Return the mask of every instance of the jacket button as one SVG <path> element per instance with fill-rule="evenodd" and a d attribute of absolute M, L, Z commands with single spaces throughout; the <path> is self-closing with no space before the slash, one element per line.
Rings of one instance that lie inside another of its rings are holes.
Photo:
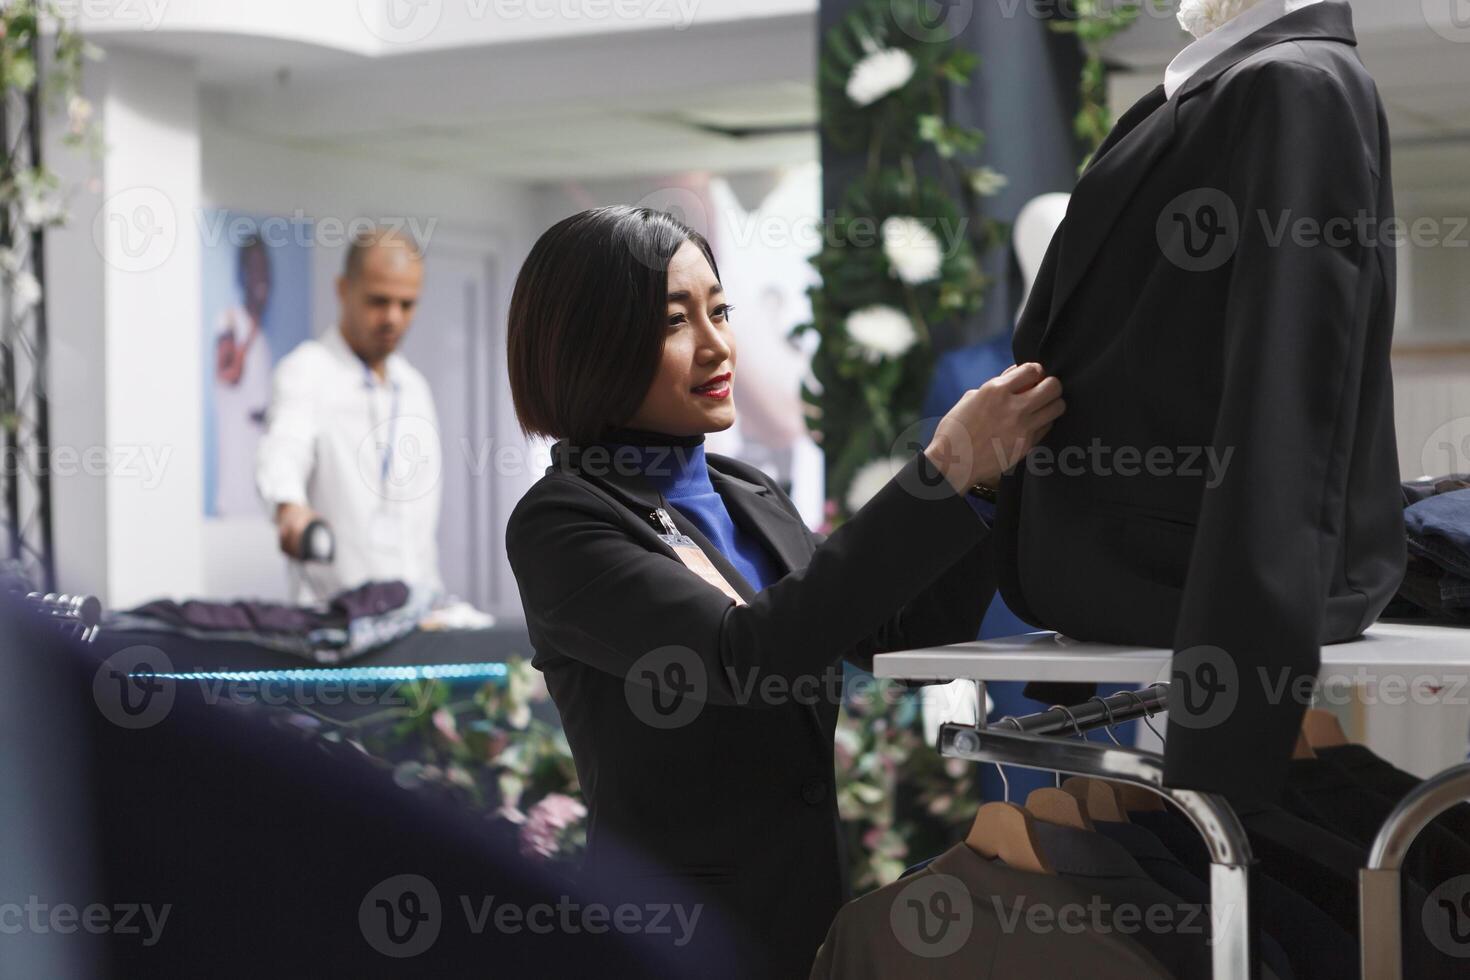
<path fill-rule="evenodd" d="M 827 788 L 824 782 L 817 780 L 810 780 L 802 786 L 802 797 L 808 804 L 815 805 L 820 803 L 826 798 Z"/>

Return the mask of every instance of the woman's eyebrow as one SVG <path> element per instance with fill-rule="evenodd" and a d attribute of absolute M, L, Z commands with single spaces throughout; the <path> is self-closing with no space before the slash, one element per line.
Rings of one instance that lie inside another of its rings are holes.
<path fill-rule="evenodd" d="M 671 302 L 683 302 L 689 300 L 691 296 L 690 292 L 686 290 L 678 290 L 667 293 L 667 299 Z M 723 285 L 717 282 L 710 287 L 709 295 L 712 296 L 723 292 Z"/>

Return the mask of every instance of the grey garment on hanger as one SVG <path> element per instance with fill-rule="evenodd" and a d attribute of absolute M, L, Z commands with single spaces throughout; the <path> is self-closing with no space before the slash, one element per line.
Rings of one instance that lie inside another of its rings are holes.
<path fill-rule="evenodd" d="M 1091 980 L 1166 980 L 1172 975 L 1143 945 L 1120 933 L 1076 928 L 1070 919 L 1087 922 L 1089 894 L 1063 877 L 1022 871 L 985 858 L 961 842 L 928 863 L 923 869 L 849 902 L 840 910 L 816 956 L 810 980 L 907 980 L 920 975 L 928 980 L 1011 980 L 1021 977 L 1084 975 Z"/>
<path fill-rule="evenodd" d="M 1134 823 L 1094 821 L 1095 831 L 1124 847 L 1152 879 L 1184 900 L 1208 905 L 1210 900 L 1210 885 L 1187 868 L 1151 830 Z M 1272 932 L 1272 928 L 1289 928 L 1291 924 L 1284 922 L 1262 923 L 1257 936 L 1261 960 L 1282 980 L 1295 980 L 1298 976 L 1291 960 Z M 1332 980 L 1344 980 L 1345 974 L 1331 974 Z"/>
<path fill-rule="evenodd" d="M 1058 875 L 1094 898 L 1109 926 L 1144 945 L 1174 976 L 1186 980 L 1211 980 L 1210 909 L 1197 902 L 1187 901 L 1155 882 L 1122 846 L 1099 833 L 1037 821 L 1035 825 L 1042 853 L 1050 860 Z"/>

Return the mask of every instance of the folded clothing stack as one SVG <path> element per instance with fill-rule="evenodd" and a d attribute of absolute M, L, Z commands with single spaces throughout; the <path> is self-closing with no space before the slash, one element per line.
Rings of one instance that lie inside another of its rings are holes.
<path fill-rule="evenodd" d="M 1403 483 L 1405 523 L 1409 556 L 1404 580 L 1394 601 L 1384 614 L 1391 616 L 1412 616 L 1425 615 L 1470 622 L 1470 475 L 1458 474 L 1452 476 Z"/>
<path fill-rule="evenodd" d="M 335 664 L 351 660 L 416 630 L 421 620 L 444 598 L 437 590 L 413 588 L 400 581 L 373 582 L 339 593 L 323 605 L 300 606 L 253 600 L 227 602 L 200 600 L 158 600 L 103 618 L 103 628 L 112 631 L 147 631 L 175 633 L 198 639 L 226 639 L 248 642 L 324 664 Z"/>

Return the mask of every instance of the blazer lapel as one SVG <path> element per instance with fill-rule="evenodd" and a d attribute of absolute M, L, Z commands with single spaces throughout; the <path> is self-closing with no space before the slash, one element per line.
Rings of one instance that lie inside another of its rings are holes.
<path fill-rule="evenodd" d="M 1350 6 L 1342 0 L 1324 0 L 1281 17 L 1240 40 L 1203 66 L 1170 98 L 1160 104 L 1164 88 L 1161 84 L 1120 118 L 1075 186 L 1062 228 L 1056 279 L 1047 322 L 1036 348 L 1047 341 L 1070 296 L 1075 292 L 1093 259 L 1143 178 L 1149 173 L 1175 135 L 1179 105 L 1212 84 L 1221 74 L 1251 55 L 1278 43 L 1303 39 L 1333 40 L 1356 45 Z"/>
<path fill-rule="evenodd" d="M 1072 194 L 1061 230 L 1056 277 L 1046 326 L 1038 343 L 1038 348 L 1048 340 L 1068 300 L 1082 280 L 1088 268 L 1133 193 L 1172 141 L 1176 126 L 1177 99 L 1164 101 L 1162 84 L 1125 113 L 1081 177 Z"/>
<path fill-rule="evenodd" d="M 723 457 L 706 452 L 711 483 L 720 495 L 735 524 L 762 542 L 774 558 L 782 576 L 806 564 L 811 549 L 805 525 L 770 497 L 770 488 L 722 471 L 719 467 Z M 574 472 L 608 491 L 637 513 L 640 519 L 657 528 L 653 514 L 659 506 L 665 507 L 676 527 L 695 541 L 730 584 L 748 602 L 753 601 L 758 592 L 691 521 L 661 495 L 657 488 L 639 472 L 621 472 L 614 466 L 599 466 L 597 472 L 583 472 L 570 465 L 566 444 L 563 439 L 552 446 L 553 467 Z M 669 555 L 677 558 L 672 549 L 667 549 Z"/>
<path fill-rule="evenodd" d="M 711 482 L 724 501 L 735 523 L 760 541 L 774 557 L 783 576 L 806 565 L 812 550 L 808 529 L 802 521 L 788 512 L 772 495 L 767 486 L 749 481 L 718 469 L 720 457 L 709 458 Z"/>

